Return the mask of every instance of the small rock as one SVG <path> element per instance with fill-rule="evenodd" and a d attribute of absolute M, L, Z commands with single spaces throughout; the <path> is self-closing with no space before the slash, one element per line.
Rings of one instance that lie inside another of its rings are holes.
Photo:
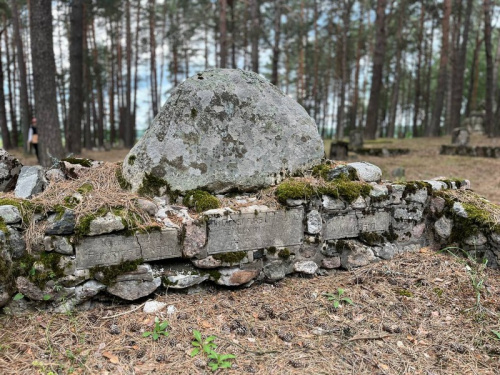
<path fill-rule="evenodd" d="M 82 176 L 82 172 L 86 171 L 91 167 L 87 167 L 80 164 L 73 164 L 67 161 L 60 161 L 59 166 L 63 173 L 67 178 L 76 179 L 80 178 Z M 76 159 L 75 157 L 75 160 L 80 160 L 84 161 L 86 159 Z"/>
<path fill-rule="evenodd" d="M 379 182 L 382 176 L 382 172 L 379 167 L 367 162 L 356 162 L 348 164 L 348 166 L 353 167 L 357 172 L 359 179 L 366 182 Z"/>
<path fill-rule="evenodd" d="M 21 215 L 17 207 L 10 205 L 3 205 L 5 206 L 0 206 L 0 218 L 2 218 L 5 224 L 12 224 L 20 222 L 22 219 Z"/>
<path fill-rule="evenodd" d="M 45 187 L 47 183 L 46 179 L 45 179 L 43 167 L 39 166 L 25 166 L 27 167 L 22 167 L 17 182 L 15 189 L 15 196 L 18 198 L 28 199 L 37 194 L 41 193 Z"/>
<path fill-rule="evenodd" d="M 326 258 L 322 260 L 321 267 L 322 267 L 326 269 L 335 269 L 340 267 L 341 266 L 341 262 L 340 257 L 334 257 L 332 258 Z"/>
<path fill-rule="evenodd" d="M 176 307 L 173 305 L 169 305 L 167 308 L 167 315 L 171 316 L 172 315 L 176 313 L 177 311 Z M 182 321 L 181 316 L 181 314 L 179 317 L 180 321 L 181 319 Z"/>
<path fill-rule="evenodd" d="M 430 180 L 423 181 L 431 185 L 432 190 L 435 191 L 444 190 L 448 188 L 447 184 L 446 183 L 442 181 Z"/>
<path fill-rule="evenodd" d="M 184 225 L 185 233 L 183 251 L 183 255 L 187 258 L 192 258 L 199 255 L 205 245 L 207 239 L 206 226 L 204 222 L 191 222 Z"/>
<path fill-rule="evenodd" d="M 367 207 L 367 203 L 365 199 L 361 196 L 359 196 L 356 200 L 351 203 L 351 207 L 355 209 L 363 209 Z"/>
<path fill-rule="evenodd" d="M 461 203 L 459 202 L 455 202 L 453 205 L 452 210 L 459 216 L 463 218 L 468 218 L 468 215 L 465 209 Z"/>
<path fill-rule="evenodd" d="M 317 210 L 311 210 L 307 215 L 307 232 L 311 234 L 317 234 L 321 232 L 322 228 L 322 220 L 321 216 Z"/>
<path fill-rule="evenodd" d="M 443 211 L 445 207 L 445 203 L 446 203 L 445 199 L 441 197 L 435 197 L 431 199 L 430 205 L 430 209 L 433 214 L 441 214 Z"/>
<path fill-rule="evenodd" d="M 440 238 L 444 240 L 448 239 L 451 234 L 453 224 L 452 220 L 446 217 L 447 216 L 443 216 L 435 222 L 434 226 L 436 233 Z"/>
<path fill-rule="evenodd" d="M 370 263 L 375 260 L 374 252 L 368 247 L 357 243 L 353 241 L 346 241 L 349 245 L 344 248 L 341 255 L 341 263 L 344 268 L 349 269 L 364 266 Z"/>
<path fill-rule="evenodd" d="M 75 296 L 78 302 L 78 303 L 82 303 L 88 300 L 96 295 L 100 292 L 106 289 L 105 285 L 94 280 L 89 280 L 84 284 L 75 288 Z"/>
<path fill-rule="evenodd" d="M 7 192 L 12 190 L 15 188 L 22 165 L 18 160 L 3 149 L 0 149 L 0 192 Z"/>
<path fill-rule="evenodd" d="M 388 194 L 388 188 L 384 185 L 374 185 L 370 191 L 369 195 L 372 197 L 378 198 L 387 196 Z"/>
<path fill-rule="evenodd" d="M 149 295 L 155 291 L 161 284 L 161 278 L 155 278 L 151 281 L 143 281 L 137 280 L 117 282 L 111 286 L 108 287 L 107 292 L 111 294 L 126 300 L 132 301 Z"/>
<path fill-rule="evenodd" d="M 48 235 L 69 235 L 74 233 L 74 229 L 76 224 L 75 216 L 73 211 L 69 209 L 66 209 L 61 218 L 61 219 L 53 223 L 46 229 L 45 234 Z"/>
<path fill-rule="evenodd" d="M 46 172 L 45 176 L 48 181 L 52 183 L 55 182 L 64 181 L 66 178 L 63 172 L 59 169 L 53 168 L 55 169 L 51 169 Z"/>
<path fill-rule="evenodd" d="M 475 235 L 473 235 L 469 237 L 464 240 L 464 243 L 471 246 L 481 246 L 487 243 L 487 239 L 484 235 L 483 233 L 479 232 Z"/>
<path fill-rule="evenodd" d="M 151 216 L 155 216 L 155 215 L 158 210 L 158 209 L 157 205 L 153 202 L 145 199 L 139 198 L 137 201 L 138 206 L 143 210 L 149 214 Z"/>
<path fill-rule="evenodd" d="M 111 325 L 109 329 L 109 333 L 115 335 L 119 335 L 121 332 L 121 330 L 117 324 L 111 324 Z"/>
<path fill-rule="evenodd" d="M 163 302 L 155 301 L 147 301 L 144 306 L 143 311 L 144 313 L 149 314 L 154 314 L 162 310 L 166 307 L 167 304 Z"/>
<path fill-rule="evenodd" d="M 301 199 L 287 199 L 286 201 L 286 205 L 290 207 L 297 207 L 302 205 L 305 204 L 306 201 Z"/>
<path fill-rule="evenodd" d="M 355 176 L 356 180 L 358 178 L 357 174 L 356 169 L 348 165 L 339 165 L 327 171 L 327 175 L 326 179 L 327 181 L 331 181 L 341 177 L 344 178 L 351 179 L 351 176 Z"/>
<path fill-rule="evenodd" d="M 294 271 L 309 275 L 314 275 L 318 269 L 318 265 L 315 262 L 311 261 L 302 261 L 294 264 Z"/>
<path fill-rule="evenodd" d="M 256 269 L 254 270 L 250 269 L 246 270 L 242 270 L 238 268 L 223 268 L 219 270 L 220 276 L 215 282 L 220 285 L 231 286 L 237 286 L 245 284 L 249 282 L 259 275 L 260 270 Z"/>
<path fill-rule="evenodd" d="M 322 195 L 322 205 L 324 209 L 329 210 L 342 210 L 346 208 L 346 203 L 339 199 L 337 199 L 330 197 L 326 195 Z"/>
<path fill-rule="evenodd" d="M 125 227 L 120 216 L 115 215 L 109 211 L 104 217 L 98 217 L 91 221 L 89 227 L 89 231 L 88 236 L 94 236 L 102 234 L 111 233 L 117 231 L 125 229 Z"/>
<path fill-rule="evenodd" d="M 207 275 L 178 275 L 174 276 L 167 276 L 168 283 L 164 283 L 166 287 L 173 289 L 181 289 L 188 288 L 200 284 L 210 277 Z"/>
<path fill-rule="evenodd" d="M 213 258 L 213 256 L 208 256 L 208 257 L 201 259 L 193 259 L 192 262 L 197 268 L 208 269 L 220 267 L 222 265 L 222 261 L 217 259 Z"/>

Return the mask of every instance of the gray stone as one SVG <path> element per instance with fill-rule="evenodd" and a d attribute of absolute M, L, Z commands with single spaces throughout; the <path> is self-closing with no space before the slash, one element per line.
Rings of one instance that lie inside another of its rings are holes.
<path fill-rule="evenodd" d="M 46 236 L 44 239 L 44 243 L 45 251 L 54 251 L 61 254 L 66 255 L 73 255 L 74 253 L 73 245 L 72 245 L 67 237 L 55 236 Z"/>
<path fill-rule="evenodd" d="M 42 290 L 25 277 L 20 276 L 16 278 L 16 285 L 17 291 L 25 296 L 31 300 L 38 301 L 43 301 L 47 291 Z"/>
<path fill-rule="evenodd" d="M 400 220 L 405 221 L 420 221 L 422 218 L 423 213 L 421 210 L 417 209 L 412 209 L 412 210 L 405 208 L 396 208 L 394 211 L 393 217 L 396 221 Z"/>
<path fill-rule="evenodd" d="M 158 210 L 158 206 L 153 202 L 146 199 L 139 198 L 137 201 L 137 205 L 151 216 L 155 216 Z"/>
<path fill-rule="evenodd" d="M 382 176 L 382 172 L 380 168 L 370 163 L 366 162 L 354 162 L 347 165 L 356 169 L 359 179 L 366 182 L 379 182 Z"/>
<path fill-rule="evenodd" d="M 292 272 L 289 262 L 281 261 L 283 260 L 279 260 L 266 264 L 263 270 L 263 274 L 268 281 L 277 281 L 282 279 L 288 274 Z"/>
<path fill-rule="evenodd" d="M 18 160 L 3 149 L 0 149 L 0 192 L 7 192 L 12 190 L 15 188 L 22 165 Z"/>
<path fill-rule="evenodd" d="M 394 257 L 399 251 L 399 249 L 397 245 L 392 243 L 386 243 L 381 246 L 376 246 L 372 248 L 375 255 L 380 258 L 385 259 L 390 259 Z"/>
<path fill-rule="evenodd" d="M 93 236 L 110 233 L 118 231 L 125 229 L 125 226 L 122 221 L 122 218 L 110 212 L 108 212 L 105 216 L 96 218 L 91 221 L 89 227 L 89 231 L 88 236 Z"/>
<path fill-rule="evenodd" d="M 147 260 L 156 260 L 182 257 L 182 253 L 175 230 L 165 230 L 161 231 L 157 231 L 147 234 L 137 234 L 134 236 L 112 235 L 107 235 L 83 238 L 81 242 L 76 245 L 76 253 L 77 269 L 85 269 L 97 266 L 104 266 L 120 264 L 124 261 L 131 261 L 139 259 Z"/>
<path fill-rule="evenodd" d="M 47 183 L 45 178 L 44 173 L 43 167 L 39 166 L 25 166 L 27 167 L 22 167 L 17 182 L 15 189 L 15 196 L 19 198 L 27 199 L 33 196 L 42 192 L 45 187 Z"/>
<path fill-rule="evenodd" d="M 484 235 L 483 233 L 479 232 L 475 235 L 473 235 L 469 237 L 464 240 L 464 243 L 471 246 L 481 246 L 487 243 L 487 239 Z"/>
<path fill-rule="evenodd" d="M 452 144 L 455 145 L 462 146 L 466 146 L 469 144 L 470 138 L 470 133 L 468 129 L 464 127 L 461 127 L 453 129 L 452 134 Z"/>
<path fill-rule="evenodd" d="M 168 283 L 164 283 L 166 287 L 173 289 L 183 289 L 191 287 L 200 284 L 210 277 L 207 275 L 186 275 L 178 274 L 180 275 L 170 276 L 167 277 Z"/>
<path fill-rule="evenodd" d="M 59 166 L 65 176 L 66 177 L 72 179 L 78 179 L 82 177 L 84 172 L 89 170 L 90 167 L 87 167 L 80 164 L 74 164 L 67 161 L 60 161 Z M 81 159 L 79 160 L 83 161 L 86 159 Z"/>
<path fill-rule="evenodd" d="M 327 269 L 335 269 L 340 267 L 341 265 L 341 258 L 339 257 L 333 257 L 331 258 L 327 258 L 323 259 L 321 263 L 321 267 Z"/>
<path fill-rule="evenodd" d="M 260 271 L 259 269 L 251 269 L 229 268 L 223 268 L 219 270 L 221 276 L 215 280 L 214 280 L 217 284 L 227 286 L 239 286 L 247 283 L 253 280 L 259 275 Z"/>
<path fill-rule="evenodd" d="M 297 272 L 309 275 L 314 275 L 318 269 L 318 265 L 315 262 L 311 261 L 301 261 L 294 264 L 294 268 L 295 272 Z"/>
<path fill-rule="evenodd" d="M 367 246 L 365 246 L 353 241 L 348 241 L 348 245 L 343 249 L 341 256 L 341 263 L 344 268 L 349 269 L 363 266 L 367 265 L 376 259 L 372 250 Z"/>
<path fill-rule="evenodd" d="M 12 280 L 10 273 L 12 268 L 12 259 L 10 254 L 5 248 L 0 248 L 0 265 L 4 271 L 1 272 L 7 271 L 8 274 L 2 273 L 2 277 L 0 283 L 0 307 L 5 306 L 9 302 L 12 295 L 14 291 Z"/>
<path fill-rule="evenodd" d="M 106 290 L 106 285 L 94 280 L 90 280 L 82 285 L 75 288 L 75 296 L 78 302 L 78 304 L 88 300 L 95 296 L 102 291 Z"/>
<path fill-rule="evenodd" d="M 20 222 L 22 219 L 21 215 L 17 207 L 10 205 L 3 205 L 5 206 L 0 206 L 0 218 L 2 218 L 5 224 L 12 224 Z"/>
<path fill-rule="evenodd" d="M 204 187 L 213 192 L 224 192 L 232 189 L 253 190 L 278 183 L 282 177 L 279 172 L 286 171 L 288 175 L 319 163 L 324 154 L 324 147 L 314 122 L 303 108 L 259 75 L 249 71 L 222 69 L 213 69 L 198 74 L 186 80 L 173 91 L 169 99 L 144 135 L 129 153 L 123 162 L 123 177 L 132 184 L 132 191 L 139 189 L 147 173 L 168 181 L 172 190 L 185 191 Z"/>
<path fill-rule="evenodd" d="M 447 216 L 443 216 L 435 222 L 434 226 L 436 234 L 442 239 L 448 239 L 451 234 L 453 224 L 452 220 L 446 217 Z"/>
<path fill-rule="evenodd" d="M 374 185 L 371 190 L 369 194 L 370 197 L 377 198 L 387 197 L 388 195 L 388 190 L 387 186 L 383 185 Z"/>
<path fill-rule="evenodd" d="M 54 168 L 47 171 L 45 174 L 46 179 L 51 183 L 56 182 L 64 181 L 66 178 L 63 172 L 59 169 Z"/>
<path fill-rule="evenodd" d="M 201 259 L 193 259 L 192 262 L 197 268 L 208 269 L 216 268 L 221 266 L 223 261 L 213 258 L 213 256 L 208 256 L 208 257 Z"/>
<path fill-rule="evenodd" d="M 468 215 L 465 209 L 461 203 L 459 202 L 454 202 L 452 209 L 457 215 L 463 218 L 468 218 Z"/>
<path fill-rule="evenodd" d="M 221 217 L 208 216 L 208 230 L 209 234 L 207 242 L 207 253 L 211 254 L 240 251 L 255 250 L 270 247 L 287 247 L 302 244 L 304 232 L 303 225 L 303 218 L 304 212 L 301 207 L 300 209 L 279 210 L 260 213 L 232 214 Z"/>
<path fill-rule="evenodd" d="M 356 169 L 351 166 L 347 165 L 337 165 L 336 167 L 332 168 L 327 172 L 327 176 L 325 180 L 330 181 L 340 178 L 344 178 L 351 179 L 351 177 L 353 177 L 357 179 L 358 177 Z"/>
<path fill-rule="evenodd" d="M 327 240 L 357 237 L 362 232 L 383 232 L 388 230 L 389 228 L 391 218 L 389 213 L 385 211 L 377 211 L 372 214 L 357 214 L 352 212 L 345 215 L 326 215 L 326 221 L 324 237 Z"/>
<path fill-rule="evenodd" d="M 427 200 L 428 196 L 428 194 L 427 189 L 419 189 L 413 194 L 408 194 L 405 198 L 407 202 L 413 202 L 423 204 L 425 204 Z"/>
<path fill-rule="evenodd" d="M 144 306 L 143 311 L 144 313 L 149 314 L 154 314 L 159 312 L 164 309 L 167 305 L 167 303 L 156 301 L 147 301 Z"/>
<path fill-rule="evenodd" d="M 363 209 L 367 207 L 367 203 L 365 199 L 361 196 L 359 196 L 351 203 L 351 207 L 354 209 Z"/>
<path fill-rule="evenodd" d="M 430 180 L 425 180 L 423 181 L 431 185 L 432 190 L 435 191 L 444 190 L 448 188 L 446 183 L 442 181 Z"/>
<path fill-rule="evenodd" d="M 126 300 L 132 301 L 149 295 L 155 291 L 161 284 L 161 278 L 157 277 L 150 281 L 133 280 L 129 281 L 117 282 L 107 288 L 107 292 L 111 294 Z"/>
<path fill-rule="evenodd" d="M 45 231 L 45 235 L 69 235 L 74 233 L 76 222 L 74 213 L 71 209 L 66 209 L 61 218 L 61 219 L 56 221 L 49 226 Z"/>
<path fill-rule="evenodd" d="M 446 202 L 444 198 L 440 197 L 433 197 L 431 200 L 430 205 L 430 209 L 432 214 L 438 214 L 438 215 L 442 213 L 445 207 Z"/>
<path fill-rule="evenodd" d="M 330 197 L 326 195 L 322 195 L 322 205 L 325 210 L 342 210 L 346 208 L 346 203 L 339 199 L 337 199 Z"/>
<path fill-rule="evenodd" d="M 307 233 L 312 234 L 317 234 L 321 232 L 322 230 L 322 218 L 321 216 L 317 210 L 311 210 L 307 215 Z"/>
<path fill-rule="evenodd" d="M 392 186 L 391 184 L 391 189 L 390 198 L 391 204 L 401 204 L 402 202 L 402 197 L 404 193 L 405 187 L 404 185 L 397 184 L 393 184 Z"/>
<path fill-rule="evenodd" d="M 9 235 L 7 239 L 3 231 L 0 231 L 0 243 L 4 244 L 8 243 L 11 254 L 13 259 L 18 259 L 22 257 L 26 254 L 26 243 L 23 234 L 17 230 L 11 227 L 8 227 Z"/>
<path fill-rule="evenodd" d="M 137 266 L 135 270 L 121 274 L 116 277 L 116 282 L 129 281 L 152 281 L 154 278 L 151 265 L 147 264 L 142 264 Z"/>
<path fill-rule="evenodd" d="M 306 202 L 305 200 L 299 199 L 287 199 L 286 201 L 286 205 L 292 207 L 296 207 L 304 205 Z"/>

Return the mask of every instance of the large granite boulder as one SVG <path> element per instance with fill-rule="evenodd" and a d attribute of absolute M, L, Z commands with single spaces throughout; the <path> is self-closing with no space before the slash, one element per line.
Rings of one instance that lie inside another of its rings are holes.
<path fill-rule="evenodd" d="M 231 190 L 253 190 L 278 183 L 284 176 L 317 164 L 324 155 L 324 147 L 314 121 L 301 106 L 263 78 L 252 72 L 228 69 L 213 69 L 198 74 L 188 79 L 176 88 L 145 134 L 124 159 L 122 176 L 131 184 L 134 191 L 162 180 L 169 183 L 171 190 L 187 191 L 192 189 L 203 188 L 215 192 L 225 192 Z"/>
<path fill-rule="evenodd" d="M 0 192 L 6 192 L 14 189 L 16 185 L 17 180 L 22 167 L 22 165 L 18 160 L 3 149 L 0 149 Z"/>

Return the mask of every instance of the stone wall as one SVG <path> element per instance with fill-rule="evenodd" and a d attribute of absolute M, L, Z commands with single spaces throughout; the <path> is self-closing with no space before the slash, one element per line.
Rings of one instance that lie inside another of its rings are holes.
<path fill-rule="evenodd" d="M 2 250 L 0 258 L 0 301 L 6 312 L 17 313 L 31 307 L 51 309 L 58 312 L 90 306 L 94 298 L 133 301 L 165 289 L 184 289 L 210 282 L 226 286 L 248 286 L 257 281 L 273 282 L 293 273 L 308 275 L 321 274 L 333 269 L 350 269 L 378 261 L 389 259 L 402 252 L 419 250 L 422 246 L 430 246 L 438 250 L 452 243 L 487 260 L 490 266 L 498 267 L 500 252 L 500 237 L 495 228 L 481 223 L 468 206 L 454 200 L 450 192 L 465 193 L 469 186 L 468 181 L 423 181 L 405 183 L 371 182 L 369 193 L 346 199 L 329 195 L 313 194 L 304 199 L 288 199 L 281 205 L 263 200 L 259 196 L 246 194 L 230 198 L 231 206 L 206 211 L 198 215 L 178 204 L 168 204 L 166 197 L 142 202 L 162 225 L 162 229 L 146 233 L 125 233 L 120 218 L 110 213 L 91 221 L 89 234 L 79 239 L 71 234 L 72 217 L 69 211 L 61 215 L 49 214 L 45 239 L 36 253 L 27 254 L 20 225 L 22 214 L 15 205 L 4 204 L 0 209 L 3 226 L 0 231 Z M 219 196 L 222 202 L 227 198 Z"/>
<path fill-rule="evenodd" d="M 500 147 L 486 146 L 478 146 L 456 145 L 442 145 L 440 151 L 440 155 L 451 155 L 468 156 L 479 157 L 500 158 Z"/>

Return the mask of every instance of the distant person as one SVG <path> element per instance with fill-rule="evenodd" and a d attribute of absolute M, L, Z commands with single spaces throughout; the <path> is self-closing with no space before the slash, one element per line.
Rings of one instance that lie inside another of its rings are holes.
<path fill-rule="evenodd" d="M 38 140 L 37 123 L 37 119 L 33 118 L 29 129 L 28 138 L 28 143 L 34 148 L 38 163 L 40 162 L 39 156 L 38 145 Z"/>

